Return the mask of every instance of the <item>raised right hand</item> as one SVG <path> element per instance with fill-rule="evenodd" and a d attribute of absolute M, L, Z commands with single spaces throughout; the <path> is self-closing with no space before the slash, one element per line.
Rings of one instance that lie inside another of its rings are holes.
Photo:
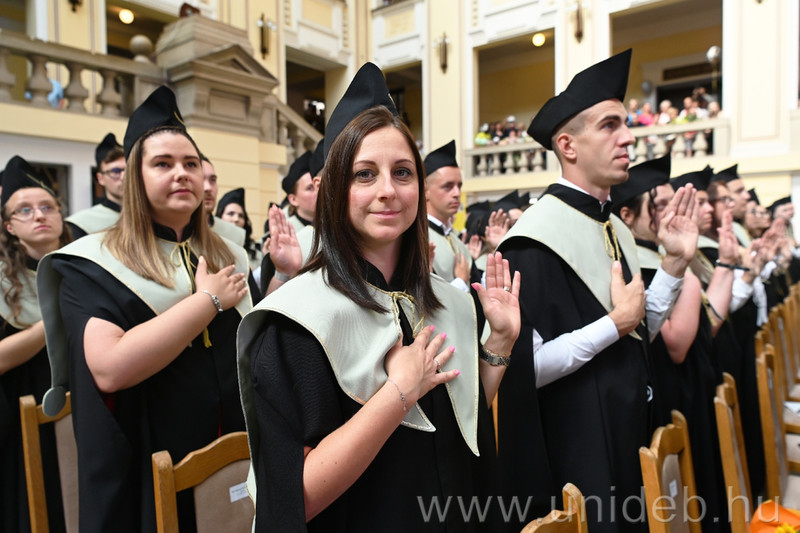
<path fill-rule="evenodd" d="M 458 369 L 444 371 L 444 367 L 456 348 L 452 346 L 440 351 L 446 338 L 446 334 L 438 334 L 431 338 L 435 326 L 424 328 L 416 337 L 413 343 L 404 347 L 401 340 L 390 349 L 386 356 L 384 365 L 389 378 L 393 380 L 405 395 L 407 405 L 409 409 L 423 396 L 437 385 L 451 381 L 461 373 Z"/>
<path fill-rule="evenodd" d="M 283 211 L 273 204 L 269 211 L 269 229 L 270 233 L 269 244 L 270 258 L 277 271 L 293 277 L 302 266 L 303 259 L 301 250 L 293 226 L 288 221 Z"/>
<path fill-rule="evenodd" d="M 636 274 L 630 283 L 626 284 L 623 277 L 622 268 L 620 261 L 615 261 L 612 266 L 611 297 L 613 309 L 609 314 L 617 327 L 620 337 L 625 336 L 636 328 L 645 316 L 645 310 L 646 296 L 643 283 L 640 274 Z"/>

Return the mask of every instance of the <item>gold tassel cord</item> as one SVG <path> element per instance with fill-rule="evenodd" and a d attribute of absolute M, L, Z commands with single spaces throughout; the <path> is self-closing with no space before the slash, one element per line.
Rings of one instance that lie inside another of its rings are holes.
<path fill-rule="evenodd" d="M 390 293 L 394 307 L 393 311 L 399 320 L 399 310 L 402 309 L 406 314 L 412 327 L 413 335 L 415 336 L 421 331 L 424 321 L 424 317 L 418 314 L 416 301 L 413 297 L 403 292 L 392 292 Z"/>
<path fill-rule="evenodd" d="M 621 253 L 619 244 L 614 227 L 610 220 L 607 220 L 603 225 L 604 229 L 605 251 L 612 260 L 617 261 L 621 260 Z"/>
<path fill-rule="evenodd" d="M 191 260 L 191 250 L 190 239 L 182 242 L 177 243 L 170 254 L 170 261 L 174 266 L 179 267 L 184 265 L 189 274 L 191 282 L 192 293 L 194 293 L 196 289 L 195 277 Z M 202 331 L 204 347 L 208 348 L 212 347 L 209 330 L 208 329 L 207 327 Z M 176 262 L 176 251 L 178 256 Z"/>

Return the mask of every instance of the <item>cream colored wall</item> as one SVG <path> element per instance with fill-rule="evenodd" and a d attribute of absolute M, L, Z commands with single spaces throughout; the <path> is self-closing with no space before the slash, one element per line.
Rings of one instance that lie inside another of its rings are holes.
<path fill-rule="evenodd" d="M 448 47 L 448 69 L 443 73 L 440 67 L 438 53 L 435 46 L 428 46 L 426 60 L 423 64 L 423 78 L 428 77 L 428 102 L 424 109 L 427 116 L 423 131 L 424 151 L 438 147 L 455 138 L 459 151 L 467 144 L 462 137 L 462 132 L 470 130 L 463 122 L 467 103 L 465 101 L 461 75 L 463 62 L 471 58 L 471 51 L 468 59 L 465 55 L 464 42 L 456 37 L 465 33 L 464 8 L 459 0 L 438 0 L 427 2 L 427 19 L 428 23 L 427 42 L 431 43 L 445 33 L 451 38 Z"/>
<path fill-rule="evenodd" d="M 527 127 L 536 112 L 553 94 L 554 62 L 546 62 L 482 74 L 479 77 L 480 90 L 478 120 L 479 124 L 501 121 L 511 114 L 515 115 L 517 121 L 524 123 Z"/>
<path fill-rule="evenodd" d="M 625 98 L 636 98 L 641 99 L 645 96 L 641 90 L 641 85 L 644 80 L 642 69 L 638 65 L 672 58 L 697 54 L 705 54 L 709 47 L 720 44 L 722 40 L 722 26 L 681 33 L 671 36 L 636 42 L 633 46 L 632 65 L 629 75 L 628 90 Z M 619 53 L 630 46 L 626 45 L 621 47 L 615 47 L 612 53 Z"/>

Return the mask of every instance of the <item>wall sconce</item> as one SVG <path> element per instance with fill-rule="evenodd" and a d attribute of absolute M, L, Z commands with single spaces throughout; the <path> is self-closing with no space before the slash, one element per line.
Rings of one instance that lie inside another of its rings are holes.
<path fill-rule="evenodd" d="M 262 56 L 264 60 L 269 53 L 270 33 L 271 31 L 277 29 L 275 24 L 270 20 L 266 19 L 264 13 L 262 13 L 257 23 L 260 30 L 259 32 L 260 36 L 260 49 Z"/>
<path fill-rule="evenodd" d="M 717 82 L 721 57 L 721 47 L 714 45 L 706 51 L 706 58 L 712 69 L 712 93 L 717 93 Z"/>
<path fill-rule="evenodd" d="M 442 36 L 438 38 L 434 41 L 434 45 L 437 47 L 439 57 L 439 61 L 440 67 L 443 73 L 446 72 L 448 64 L 448 45 L 450 42 L 449 37 L 448 39 L 445 32 L 443 32 Z"/>
<path fill-rule="evenodd" d="M 583 4 L 582 0 L 576 0 L 574 9 L 575 11 L 575 23 L 574 36 L 578 43 L 581 42 L 584 34 L 583 27 Z"/>
<path fill-rule="evenodd" d="M 82 0 L 68 0 L 68 1 L 71 5 L 71 10 L 74 12 L 76 12 L 77 7 L 81 5 L 82 4 Z"/>

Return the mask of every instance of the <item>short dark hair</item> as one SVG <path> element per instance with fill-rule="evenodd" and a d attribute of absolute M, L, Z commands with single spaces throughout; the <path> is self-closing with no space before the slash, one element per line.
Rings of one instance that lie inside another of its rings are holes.
<path fill-rule="evenodd" d="M 124 152 L 122 148 L 115 148 L 109 150 L 102 160 L 100 164 L 107 164 L 117 160 L 124 157 Z"/>
<path fill-rule="evenodd" d="M 419 197 L 416 218 L 402 236 L 400 258 L 395 275 L 409 295 L 415 299 L 422 314 L 429 314 L 442 306 L 432 290 L 429 272 L 429 251 L 427 217 L 424 183 L 425 175 L 424 166 L 413 136 L 401 119 L 382 106 L 375 106 L 364 111 L 351 120 L 333 142 L 324 168 L 317 200 L 314 243 L 309 262 L 301 272 L 323 270 L 328 285 L 344 294 L 358 305 L 380 312 L 388 312 L 370 294 L 367 283 L 363 280 L 359 263 L 360 249 L 360 239 L 349 219 L 349 192 L 353 179 L 353 167 L 356 155 L 365 137 L 376 130 L 388 127 L 396 128 L 404 137 L 413 154 L 418 180 Z"/>

